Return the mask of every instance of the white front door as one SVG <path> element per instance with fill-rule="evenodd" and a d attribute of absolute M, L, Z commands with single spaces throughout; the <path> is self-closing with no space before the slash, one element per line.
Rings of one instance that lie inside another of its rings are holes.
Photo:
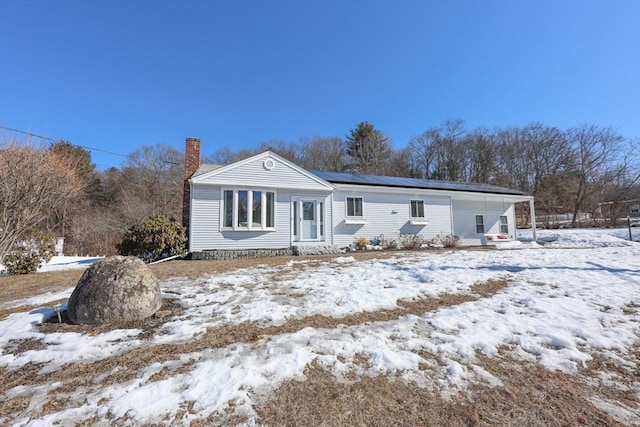
<path fill-rule="evenodd" d="M 316 203 L 316 200 L 300 200 L 301 226 L 301 240 L 318 240 L 318 227 Z"/>
<path fill-rule="evenodd" d="M 324 201 L 315 199 L 301 198 L 292 200 L 292 218 L 293 222 L 292 226 L 293 242 L 312 241 L 323 241 L 325 236 L 324 223 Z"/>

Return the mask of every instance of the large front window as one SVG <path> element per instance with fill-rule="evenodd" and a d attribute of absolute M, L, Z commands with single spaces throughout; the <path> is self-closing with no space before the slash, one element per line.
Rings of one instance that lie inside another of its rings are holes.
<path fill-rule="evenodd" d="M 275 193 L 270 191 L 252 190 L 224 190 L 223 195 L 223 205 L 222 209 L 223 215 L 222 228 L 237 230 L 262 230 L 275 228 Z"/>

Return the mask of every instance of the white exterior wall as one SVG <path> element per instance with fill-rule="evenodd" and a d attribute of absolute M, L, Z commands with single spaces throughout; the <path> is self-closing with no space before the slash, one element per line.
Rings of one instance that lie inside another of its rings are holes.
<path fill-rule="evenodd" d="M 204 174 L 191 179 L 195 183 L 206 183 L 237 188 L 248 187 L 284 188 L 288 189 L 315 190 L 330 190 L 330 186 L 305 174 L 302 170 L 295 168 L 272 155 L 265 155 L 252 158 Z M 269 160 L 273 165 L 269 170 L 264 164 Z"/>
<path fill-rule="evenodd" d="M 217 250 L 272 249 L 288 248 L 295 244 L 292 240 L 292 199 L 300 197 L 324 202 L 325 226 L 325 241 L 299 243 L 312 245 L 323 244 L 331 244 L 332 232 L 331 221 L 331 196 L 332 186 L 269 151 L 260 155 L 199 175 L 191 179 L 190 234 L 190 251 Z M 272 191 L 276 192 L 275 209 L 275 230 L 223 230 L 221 222 L 223 190 L 239 190 Z"/>
<path fill-rule="evenodd" d="M 420 192 L 413 189 L 405 192 L 401 188 L 382 192 L 343 190 L 336 190 L 333 197 L 334 203 L 334 244 L 340 246 L 347 246 L 353 244 L 356 238 L 363 237 L 371 239 L 383 236 L 387 238 L 396 238 L 401 234 L 418 234 L 429 240 L 439 234 L 448 234 L 452 232 L 450 199 L 447 195 L 439 196 Z M 346 197 L 363 197 L 363 215 L 366 220 L 366 224 L 346 224 Z M 410 200 L 423 200 L 425 205 L 425 219 L 430 223 L 426 225 L 410 225 Z"/>
<path fill-rule="evenodd" d="M 276 193 L 275 219 L 276 223 L 275 231 L 221 231 L 221 209 L 222 187 L 216 186 L 197 186 L 193 185 L 192 190 L 190 236 L 190 251 L 198 251 L 216 249 L 277 249 L 290 247 L 289 220 L 287 193 L 280 191 Z"/>
<path fill-rule="evenodd" d="M 515 217 L 513 203 L 530 200 L 528 196 L 500 196 L 495 194 L 337 184 L 332 185 L 269 151 L 245 160 L 191 178 L 190 251 L 216 250 L 275 249 L 287 248 L 293 245 L 328 245 L 347 246 L 353 244 L 358 237 L 395 239 L 401 234 L 421 235 L 425 239 L 431 239 L 440 234 L 454 234 L 459 236 L 463 245 L 476 245 L 487 244 L 485 234 L 500 234 L 499 216 L 504 215 L 508 217 L 509 239 L 515 239 Z M 240 230 L 222 230 L 221 224 L 222 202 L 222 193 L 225 189 L 272 191 L 276 192 L 275 219 L 275 230 L 248 231 Z M 293 236 L 293 217 L 292 200 L 321 200 L 324 204 L 324 238 L 317 241 L 296 242 Z M 345 224 L 347 197 L 363 197 L 364 224 Z M 424 200 L 426 224 L 411 224 L 410 200 Z M 475 214 L 484 214 L 485 233 L 479 235 L 475 231 Z"/>
<path fill-rule="evenodd" d="M 325 192 L 293 192 L 285 190 L 276 190 L 275 222 L 276 226 L 274 231 L 221 230 L 221 210 L 222 190 L 229 187 L 193 185 L 192 190 L 190 236 L 190 252 L 208 250 L 278 249 L 287 248 L 293 245 L 331 245 L 332 234 L 331 219 L 331 197 Z M 325 235 L 325 240 L 316 242 L 292 242 L 292 210 L 291 203 L 294 198 L 302 198 L 324 201 Z M 241 187 L 246 190 L 252 187 Z M 253 187 L 257 190 L 262 188 Z"/>
<path fill-rule="evenodd" d="M 452 201 L 454 228 L 454 234 L 461 238 L 461 244 L 466 245 L 477 245 L 492 244 L 485 239 L 485 234 L 501 234 L 500 229 L 499 216 L 507 216 L 509 231 L 509 239 L 514 240 L 516 231 L 514 205 L 510 202 L 482 200 L 454 200 Z M 476 233 L 475 215 L 484 215 L 484 235 Z"/>

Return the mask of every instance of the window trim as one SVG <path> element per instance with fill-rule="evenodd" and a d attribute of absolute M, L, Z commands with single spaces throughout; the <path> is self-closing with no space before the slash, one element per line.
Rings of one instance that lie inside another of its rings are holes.
<path fill-rule="evenodd" d="M 277 196 L 276 191 L 272 189 L 256 188 L 221 188 L 219 231 L 276 231 L 277 203 Z M 239 192 L 247 192 L 247 226 L 241 226 L 238 224 L 239 204 Z M 253 216 L 255 208 L 248 206 L 253 204 L 255 193 L 260 193 L 260 219 L 259 226 L 254 225 L 254 221 Z M 267 226 L 268 220 L 268 208 L 267 204 L 269 199 L 267 193 L 272 193 L 273 207 L 273 226 Z M 231 226 L 226 226 L 227 222 L 227 196 L 227 192 L 231 192 L 233 206 L 231 210 Z"/>

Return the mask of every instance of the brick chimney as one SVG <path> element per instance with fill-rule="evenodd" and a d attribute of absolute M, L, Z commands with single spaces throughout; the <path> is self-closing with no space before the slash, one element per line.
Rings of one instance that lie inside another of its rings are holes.
<path fill-rule="evenodd" d="M 200 166 L 201 142 L 199 138 L 191 137 L 187 137 L 186 140 L 185 154 L 184 158 L 185 162 L 183 198 L 183 215 L 182 220 L 183 224 L 187 229 L 187 236 L 189 229 L 190 199 L 190 186 L 188 180 L 197 170 Z"/>

